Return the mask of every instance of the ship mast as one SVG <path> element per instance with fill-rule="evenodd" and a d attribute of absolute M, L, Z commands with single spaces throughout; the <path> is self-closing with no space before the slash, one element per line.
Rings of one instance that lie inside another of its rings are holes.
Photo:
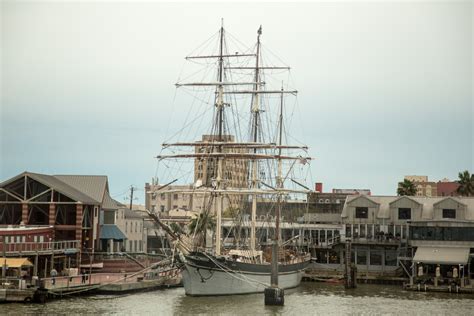
<path fill-rule="evenodd" d="M 279 250 L 280 241 L 281 237 L 280 230 L 280 221 L 282 205 L 282 192 L 279 190 L 277 198 L 277 210 L 275 218 L 275 229 L 274 238 L 272 246 L 272 258 L 271 281 L 271 287 L 278 287 L 278 272 Z M 284 96 L 283 91 L 283 84 L 281 90 L 280 108 L 279 125 L 278 156 L 281 157 L 282 150 L 281 146 L 282 146 L 283 120 L 283 100 Z M 278 158 L 277 189 L 283 189 L 282 164 L 282 159 Z"/>
<path fill-rule="evenodd" d="M 259 68 L 260 46 L 260 37 L 262 33 L 262 27 L 260 26 L 257 33 L 256 61 L 255 72 L 255 80 L 254 91 L 252 108 L 253 116 L 253 142 L 257 144 L 258 138 L 258 134 L 259 112 L 259 99 L 260 77 Z M 251 223 L 250 248 L 253 252 L 256 248 L 256 217 L 257 199 L 257 195 L 253 193 L 252 200 Z M 258 186 L 257 174 L 258 170 L 258 160 L 254 159 L 252 162 L 252 188 L 257 190 Z M 254 148 L 254 154 L 258 153 L 257 152 L 257 148 Z"/>
<path fill-rule="evenodd" d="M 219 58 L 218 61 L 219 66 L 218 73 L 218 82 L 220 83 L 217 87 L 217 100 L 216 104 L 217 110 L 217 117 L 218 137 L 217 141 L 221 143 L 224 141 L 223 136 L 223 114 L 224 108 L 223 93 L 224 67 L 223 48 L 224 40 L 224 36 L 223 19 L 222 21 L 220 32 Z M 216 247 L 215 252 L 218 257 L 221 252 L 221 227 L 222 217 L 223 199 L 223 195 L 220 193 L 216 202 L 218 204 L 216 208 L 216 241 L 215 243 Z M 216 179 L 217 185 L 217 189 L 220 190 L 223 188 L 223 157 L 217 157 L 217 175 Z M 217 147 L 219 153 L 222 153 L 222 145 Z"/>

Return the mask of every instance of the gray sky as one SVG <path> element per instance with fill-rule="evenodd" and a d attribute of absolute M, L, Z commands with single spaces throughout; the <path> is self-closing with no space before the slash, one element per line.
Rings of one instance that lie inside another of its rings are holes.
<path fill-rule="evenodd" d="M 218 30 L 222 16 L 228 31 L 249 45 L 254 42 L 257 28 L 263 24 L 263 43 L 291 66 L 294 85 L 298 89 L 299 125 L 303 129 L 297 137 L 311 147 L 313 180 L 323 182 L 326 190 L 333 188 L 370 188 L 374 194 L 395 194 L 396 184 L 406 174 L 428 175 L 433 181 L 446 177 L 454 180 L 460 170 L 474 171 L 473 88 L 473 1 L 366 3 L 264 3 L 240 5 L 229 3 L 190 3 L 40 2 L 3 1 L 1 8 L 1 146 L 0 181 L 4 180 L 25 170 L 51 174 L 108 174 L 112 195 L 122 201 L 120 194 L 131 184 L 141 187 L 155 175 L 156 161 L 152 158 L 160 151 L 160 143 L 176 131 L 169 123 L 171 112 L 175 117 L 185 113 L 186 104 L 176 104 L 174 83 L 183 69 L 184 57 Z"/>

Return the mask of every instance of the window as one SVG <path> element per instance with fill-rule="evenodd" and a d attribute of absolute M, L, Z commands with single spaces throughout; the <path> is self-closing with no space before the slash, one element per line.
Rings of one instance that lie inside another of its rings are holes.
<path fill-rule="evenodd" d="M 401 220 L 410 220 L 411 218 L 411 208 L 399 208 L 398 211 L 398 219 Z"/>
<path fill-rule="evenodd" d="M 376 250 L 371 250 L 370 255 L 370 265 L 382 265 L 382 251 Z"/>
<path fill-rule="evenodd" d="M 367 263 L 367 250 L 363 249 L 357 249 L 357 265 L 366 265 Z"/>
<path fill-rule="evenodd" d="M 131 253 L 132 249 L 132 242 L 130 239 L 129 243 L 129 247 L 128 251 L 130 251 Z"/>
<path fill-rule="evenodd" d="M 40 243 L 44 242 L 44 236 L 39 236 L 39 242 L 42 242 Z"/>
<path fill-rule="evenodd" d="M 161 196 L 161 200 L 165 200 L 165 194 L 163 193 L 159 196 Z"/>
<path fill-rule="evenodd" d="M 173 194 L 173 199 L 176 200 L 178 199 L 178 194 Z"/>
<path fill-rule="evenodd" d="M 166 206 L 162 205 L 160 207 L 161 212 L 164 212 L 165 211 L 165 207 Z"/>
<path fill-rule="evenodd" d="M 135 222 L 135 232 L 137 232 L 138 228 L 137 230 L 138 225 L 137 227 L 137 222 Z"/>
<path fill-rule="evenodd" d="M 128 227 L 128 222 L 126 222 L 125 231 L 125 233 L 127 233 Z"/>
<path fill-rule="evenodd" d="M 454 219 L 456 218 L 456 210 L 454 209 L 443 209 L 443 218 Z"/>
<path fill-rule="evenodd" d="M 356 207 L 355 217 L 361 219 L 367 219 L 368 217 L 368 208 L 366 207 Z"/>

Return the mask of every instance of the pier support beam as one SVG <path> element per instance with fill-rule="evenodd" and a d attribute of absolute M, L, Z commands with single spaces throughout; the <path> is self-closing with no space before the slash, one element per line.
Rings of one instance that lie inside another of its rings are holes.
<path fill-rule="evenodd" d="M 284 290 L 277 287 L 268 287 L 270 288 L 265 288 L 264 292 L 265 300 L 265 305 L 282 306 L 284 305 Z"/>

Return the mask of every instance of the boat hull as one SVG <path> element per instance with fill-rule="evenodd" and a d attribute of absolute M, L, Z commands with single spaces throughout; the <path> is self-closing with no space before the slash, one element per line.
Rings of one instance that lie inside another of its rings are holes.
<path fill-rule="evenodd" d="M 260 265 L 256 264 L 240 263 L 229 261 L 218 262 L 219 266 L 214 265 L 211 261 L 195 260 L 187 258 L 183 272 L 183 283 L 186 295 L 195 296 L 207 296 L 230 295 L 258 293 L 263 293 L 265 288 L 270 285 L 271 271 L 270 265 Z M 280 266 L 279 279 L 279 287 L 285 289 L 297 287 L 300 283 L 305 269 L 309 262 L 301 262 L 296 264 Z"/>

